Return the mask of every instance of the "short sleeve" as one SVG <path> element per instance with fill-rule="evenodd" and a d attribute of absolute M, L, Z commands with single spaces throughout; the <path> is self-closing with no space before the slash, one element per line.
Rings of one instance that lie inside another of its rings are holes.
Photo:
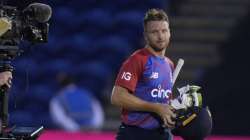
<path fill-rule="evenodd" d="M 130 92 L 134 93 L 137 83 L 142 73 L 143 67 L 143 62 L 142 58 L 141 58 L 137 56 L 131 56 L 123 63 L 117 76 L 116 79 L 115 85 L 123 87 L 129 90 Z"/>

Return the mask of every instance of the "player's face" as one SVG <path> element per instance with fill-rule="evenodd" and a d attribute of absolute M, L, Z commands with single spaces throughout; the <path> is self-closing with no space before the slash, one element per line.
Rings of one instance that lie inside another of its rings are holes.
<path fill-rule="evenodd" d="M 156 51 L 159 52 L 159 51 L 163 51 L 168 46 L 170 38 L 170 34 L 169 25 L 167 21 L 149 21 L 145 26 L 145 37 L 146 43 Z"/>

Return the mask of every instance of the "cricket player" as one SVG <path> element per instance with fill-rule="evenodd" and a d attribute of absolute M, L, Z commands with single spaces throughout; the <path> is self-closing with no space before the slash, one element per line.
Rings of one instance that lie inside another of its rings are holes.
<path fill-rule="evenodd" d="M 147 140 L 164 140 L 171 139 L 171 135 L 168 129 L 173 128 L 175 124 L 173 120 L 176 115 L 173 109 L 169 104 L 172 93 L 172 75 L 174 66 L 171 60 L 164 55 L 170 41 L 170 37 L 169 20 L 167 15 L 163 10 L 157 9 L 150 9 L 146 14 L 144 18 L 144 36 L 146 44 L 145 47 L 136 51 L 123 63 L 117 78 L 112 92 L 111 103 L 122 108 L 122 124 L 116 138 L 118 140 L 136 140 L 140 139 Z M 163 124 L 165 128 L 162 127 Z"/>
<path fill-rule="evenodd" d="M 123 63 L 117 76 L 111 97 L 111 102 L 112 104 L 122 108 L 121 117 L 122 121 L 115 140 L 172 140 L 172 135 L 171 130 L 174 130 L 175 134 L 183 136 L 183 138 L 187 140 L 191 138 L 194 140 L 196 135 L 193 135 L 193 128 L 197 129 L 197 127 L 192 127 L 191 131 L 175 128 L 176 113 L 174 108 L 170 104 L 172 96 L 173 79 L 172 79 L 174 67 L 173 63 L 169 58 L 165 56 L 166 49 L 168 48 L 171 34 L 170 35 L 169 20 L 167 15 L 162 9 L 151 9 L 146 12 L 144 19 L 144 29 L 145 47 L 136 51 Z M 200 124 L 199 119 L 193 122 L 199 122 L 196 124 Z M 202 135 L 201 140 L 205 137 Z M 200 140 L 200 134 L 198 139 Z M 199 125 L 197 125 L 199 130 Z M 188 133 L 183 133 L 184 131 Z"/>

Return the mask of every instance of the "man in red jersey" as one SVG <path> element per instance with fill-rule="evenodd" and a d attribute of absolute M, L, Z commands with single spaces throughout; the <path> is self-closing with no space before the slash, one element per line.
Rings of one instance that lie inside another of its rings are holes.
<path fill-rule="evenodd" d="M 163 10 L 151 9 L 146 14 L 144 20 L 144 35 L 146 42 L 145 48 L 138 50 L 127 59 L 123 64 L 117 77 L 112 93 L 111 103 L 122 108 L 122 124 L 117 136 L 117 140 L 139 140 L 137 139 L 151 140 L 155 139 L 160 140 L 166 139 L 171 137 L 170 133 L 163 128 L 158 116 L 163 120 L 163 124 L 168 128 L 173 128 L 175 124 L 173 120 L 175 116 L 173 109 L 169 104 L 170 99 L 172 92 L 172 81 L 173 63 L 168 58 L 164 56 L 166 49 L 169 45 L 170 35 L 169 22 L 167 14 Z"/>
<path fill-rule="evenodd" d="M 172 135 L 170 131 L 175 127 L 175 121 L 176 116 L 174 108 L 170 104 L 172 93 L 173 81 L 172 77 L 174 66 L 171 60 L 165 56 L 166 48 L 169 46 L 170 38 L 169 20 L 167 15 L 162 9 L 150 9 L 146 14 L 144 18 L 144 36 L 146 43 L 145 47 L 136 51 L 123 63 L 118 75 L 112 92 L 111 101 L 112 104 L 122 108 L 121 119 L 122 117 L 122 123 L 117 134 L 116 140 L 136 140 L 140 139 L 147 140 L 172 140 Z"/>

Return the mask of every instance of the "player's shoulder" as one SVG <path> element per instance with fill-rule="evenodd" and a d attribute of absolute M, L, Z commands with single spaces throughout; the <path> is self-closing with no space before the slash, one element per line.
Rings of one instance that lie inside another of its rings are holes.
<path fill-rule="evenodd" d="M 143 49 L 139 49 L 137 50 L 129 56 L 128 60 L 137 61 L 146 61 L 149 56 L 149 54 L 146 50 L 145 48 L 141 48 Z"/>

